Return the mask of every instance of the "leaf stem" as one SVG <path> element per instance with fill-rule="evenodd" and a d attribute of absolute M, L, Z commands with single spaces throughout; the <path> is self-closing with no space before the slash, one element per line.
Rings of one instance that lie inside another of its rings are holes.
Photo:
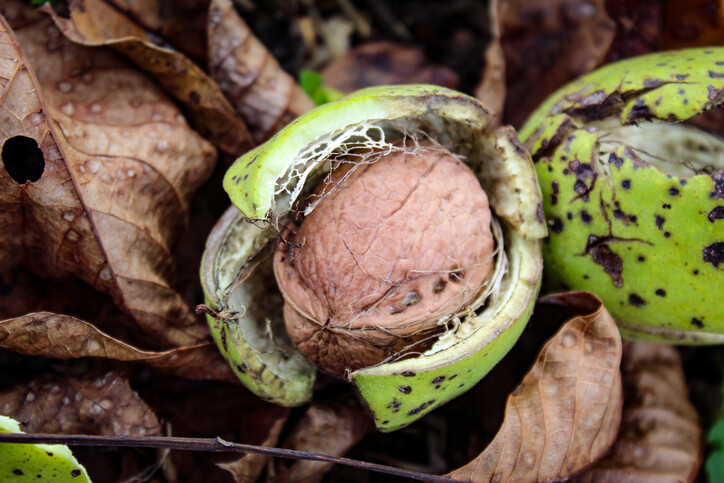
<path fill-rule="evenodd" d="M 418 481 L 434 483 L 454 481 L 447 477 L 416 472 L 379 464 L 366 462 L 323 454 L 229 442 L 220 438 L 143 437 L 137 436 L 60 435 L 50 434 L 4 433 L 0 435 L 0 443 L 49 444 L 61 444 L 70 446 L 123 447 L 148 448 L 162 448 L 191 451 L 250 453 L 299 460 L 324 461 L 360 469 L 403 477 Z"/>

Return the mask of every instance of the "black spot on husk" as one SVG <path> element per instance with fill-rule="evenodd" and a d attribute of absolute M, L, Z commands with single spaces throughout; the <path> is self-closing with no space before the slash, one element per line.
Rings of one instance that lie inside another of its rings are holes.
<path fill-rule="evenodd" d="M 611 250 L 610 246 L 601 238 L 594 235 L 589 235 L 586 248 L 586 254 L 590 255 L 595 263 L 601 266 L 604 270 L 611 278 L 614 286 L 619 287 L 623 286 L 622 270 L 623 272 L 623 259 Z"/>
<path fill-rule="evenodd" d="M 724 263 L 724 242 L 716 242 L 703 249 L 703 261 L 712 264 L 716 268 L 718 268 L 719 264 Z"/>
<path fill-rule="evenodd" d="M 637 294 L 633 293 L 630 293 L 628 299 L 629 304 L 633 305 L 637 307 L 640 307 L 646 304 L 646 301 L 641 297 Z"/>
<path fill-rule="evenodd" d="M 413 416 L 417 414 L 431 406 L 437 401 L 433 399 L 432 399 L 411 410 L 407 413 L 407 416 Z"/>
<path fill-rule="evenodd" d="M 724 206 L 717 206 L 709 213 L 708 218 L 710 222 L 714 222 L 715 220 L 724 219 Z"/>

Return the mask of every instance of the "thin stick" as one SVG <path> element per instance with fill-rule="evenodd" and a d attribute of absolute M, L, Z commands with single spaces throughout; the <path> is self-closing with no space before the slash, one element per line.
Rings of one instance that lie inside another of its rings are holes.
<path fill-rule="evenodd" d="M 400 476 L 414 480 L 433 483 L 454 481 L 447 477 L 415 472 L 389 466 L 322 454 L 229 442 L 219 438 L 142 437 L 132 436 L 55 435 L 50 434 L 0 433 L 0 443 L 49 444 L 60 444 L 73 446 L 156 448 L 162 448 L 193 451 L 250 453 L 299 460 L 305 460 L 329 462 L 365 470 Z"/>

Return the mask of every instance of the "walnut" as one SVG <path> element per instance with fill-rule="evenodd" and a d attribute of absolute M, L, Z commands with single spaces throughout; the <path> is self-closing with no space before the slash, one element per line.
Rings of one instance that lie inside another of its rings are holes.
<path fill-rule="evenodd" d="M 440 146 L 425 143 L 414 151 L 403 149 L 386 154 L 373 164 L 343 163 L 318 186 L 311 198 L 320 202 L 313 211 L 284 235 L 274 257 L 274 273 L 285 301 L 284 314 L 287 331 L 296 346 L 308 360 L 325 371 L 336 375 L 376 364 L 390 358 L 426 350 L 445 327 L 446 316 L 464 308 L 477 298 L 491 277 L 494 266 L 494 240 L 491 231 L 491 214 L 486 193 L 469 167 Z"/>

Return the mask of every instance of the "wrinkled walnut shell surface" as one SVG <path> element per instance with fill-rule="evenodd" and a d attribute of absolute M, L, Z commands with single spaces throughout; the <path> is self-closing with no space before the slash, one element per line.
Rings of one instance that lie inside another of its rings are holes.
<path fill-rule="evenodd" d="M 284 313 L 287 330 L 295 345 L 311 362 L 327 372 L 338 375 L 378 363 L 406 348 L 413 353 L 430 347 L 437 332 L 445 328 L 437 324 L 441 317 L 455 312 L 470 304 L 480 293 L 493 272 L 494 240 L 490 229 L 491 217 L 487 196 L 469 167 L 441 147 L 425 145 L 416 153 L 399 151 L 386 155 L 373 164 L 354 165 L 346 162 L 318 187 L 314 196 L 326 196 L 295 230 L 288 231 L 274 256 L 274 272 L 285 301 Z"/>

